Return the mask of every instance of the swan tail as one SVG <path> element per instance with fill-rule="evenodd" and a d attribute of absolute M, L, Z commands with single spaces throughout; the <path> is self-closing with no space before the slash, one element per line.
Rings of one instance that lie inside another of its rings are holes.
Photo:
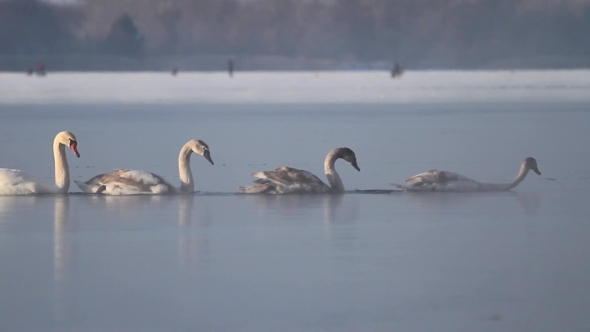
<path fill-rule="evenodd" d="M 97 184 L 89 184 L 81 181 L 75 180 L 74 181 L 79 188 L 85 193 L 101 193 L 107 188 L 103 185 Z"/>
<path fill-rule="evenodd" d="M 391 185 L 399 189 L 406 191 L 411 190 L 411 187 L 404 185 L 396 184 L 392 183 L 388 183 Z"/>
<path fill-rule="evenodd" d="M 426 185 L 414 186 L 408 186 L 390 183 L 390 185 L 394 186 L 399 189 L 406 191 L 419 192 L 424 192 L 443 191 L 452 191 L 447 188 L 440 186 L 430 184 Z"/>
<path fill-rule="evenodd" d="M 271 186 L 262 184 L 256 184 L 258 185 L 248 186 L 239 186 L 238 189 L 242 192 L 248 194 L 258 194 L 267 193 L 271 188 Z"/>

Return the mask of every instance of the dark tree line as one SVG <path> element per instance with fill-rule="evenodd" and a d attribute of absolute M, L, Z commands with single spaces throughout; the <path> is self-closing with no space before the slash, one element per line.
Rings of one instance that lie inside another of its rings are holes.
<path fill-rule="evenodd" d="M 138 29 L 132 19 L 128 14 L 124 13 L 114 22 L 109 33 L 106 38 L 104 46 L 106 51 L 112 54 L 128 56 L 138 56 L 142 53 L 144 44 L 144 38 L 140 34 Z"/>
<path fill-rule="evenodd" d="M 80 13 L 65 7 L 55 7 L 43 2 L 35 0 L 0 0 L 0 54 L 24 54 L 68 52 L 72 50 L 77 42 L 74 32 L 84 18 Z"/>
<path fill-rule="evenodd" d="M 83 4 L 72 6 L 55 6 L 36 0 L 0 0 L 0 54 L 75 53 L 113 54 L 129 57 L 202 54 L 273 55 L 295 58 L 319 58 L 343 61 L 387 61 L 398 60 L 415 67 L 476 67 L 505 61 L 543 57 L 589 59 L 590 55 L 590 2 L 563 1 L 557 6 L 550 6 L 556 1 L 506 0 L 298 0 L 172 0 L 164 2 L 156 0 L 86 0 Z"/>

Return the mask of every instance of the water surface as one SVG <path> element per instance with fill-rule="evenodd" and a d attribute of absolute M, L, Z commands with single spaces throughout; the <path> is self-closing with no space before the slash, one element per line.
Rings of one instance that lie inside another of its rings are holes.
<path fill-rule="evenodd" d="M 192 160 L 198 194 L 185 196 L 109 197 L 80 194 L 76 187 L 70 187 L 71 194 L 0 198 L 0 331 L 538 331 L 589 331 L 590 228 L 588 127 L 590 123 L 587 72 L 557 72 L 555 82 L 541 80 L 545 73 L 423 73 L 417 79 L 408 73 L 400 81 L 384 80 L 374 73 L 330 74 L 332 79 L 317 83 L 325 74 L 244 74 L 237 83 L 220 74 L 188 74 L 183 84 L 165 75 L 147 85 L 145 80 L 158 74 L 99 74 L 51 74 L 43 79 L 0 75 L 0 166 L 23 169 L 47 182 L 53 182 L 51 140 L 58 131 L 69 130 L 77 134 L 81 159 L 68 155 L 73 179 L 85 180 L 97 174 L 120 167 L 150 170 L 178 183 L 177 157 L 180 147 L 191 138 L 203 139 L 210 146 L 215 167 L 197 155 Z M 356 151 L 361 173 L 340 160 L 336 166 L 348 190 L 383 188 L 417 173 L 434 168 L 456 171 L 481 181 L 511 182 L 525 156 L 535 156 L 544 175 L 531 174 L 514 192 L 473 194 L 359 194 L 273 197 L 236 195 L 237 186 L 251 183 L 250 173 L 286 165 L 306 169 L 322 177 L 322 163 L 327 151 L 343 145 Z M 180 95 L 182 102 L 153 101 L 149 98 Z M 345 94 L 361 80 L 367 93 Z M 120 98 L 108 101 L 115 85 Z M 197 88 L 213 94 L 207 101 Z M 347 101 L 331 100 L 318 90 Z M 194 83 L 211 77 L 212 84 Z M 373 95 L 386 93 L 380 102 Z M 243 87 L 244 81 L 257 83 Z"/>

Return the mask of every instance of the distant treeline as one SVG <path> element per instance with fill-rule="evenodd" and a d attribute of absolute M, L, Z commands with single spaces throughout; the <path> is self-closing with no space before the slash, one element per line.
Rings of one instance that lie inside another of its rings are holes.
<path fill-rule="evenodd" d="M 590 1 L 522 0 L 200 0 L 87 0 L 74 5 L 56 5 L 38 0 L 0 0 L 0 69 L 21 66 L 20 59 L 49 57 L 55 59 L 65 56 L 61 67 L 68 67 L 67 59 L 75 58 L 70 69 L 92 69 L 84 64 L 83 57 L 126 63 L 137 60 L 149 67 L 155 62 L 146 59 L 186 59 L 219 55 L 223 57 L 290 59 L 299 63 L 384 63 L 389 64 L 398 61 L 410 68 L 464 68 L 581 67 L 590 66 Z M 280 69 L 280 62 L 275 62 L 271 69 Z"/>

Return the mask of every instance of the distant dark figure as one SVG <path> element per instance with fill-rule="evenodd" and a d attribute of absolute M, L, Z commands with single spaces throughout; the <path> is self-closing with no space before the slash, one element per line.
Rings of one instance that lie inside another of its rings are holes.
<path fill-rule="evenodd" d="M 41 62 L 37 62 L 36 67 L 36 74 L 39 76 L 45 76 L 46 74 L 45 67 L 44 63 L 40 61 Z"/>
<path fill-rule="evenodd" d="M 27 70 L 27 75 L 29 76 L 33 75 L 35 70 L 33 68 L 29 67 Z"/>
<path fill-rule="evenodd" d="M 401 64 L 397 62 L 396 62 L 394 66 L 391 71 L 391 77 L 393 78 L 401 76 L 403 72 L 403 68 Z"/>
<path fill-rule="evenodd" d="M 173 67 L 172 72 L 171 71 L 172 76 L 176 76 L 178 72 L 178 68 L 177 67 Z"/>
<path fill-rule="evenodd" d="M 234 77 L 233 76 L 234 67 L 233 62 L 230 58 L 228 61 L 228 72 L 230 77 Z"/>

